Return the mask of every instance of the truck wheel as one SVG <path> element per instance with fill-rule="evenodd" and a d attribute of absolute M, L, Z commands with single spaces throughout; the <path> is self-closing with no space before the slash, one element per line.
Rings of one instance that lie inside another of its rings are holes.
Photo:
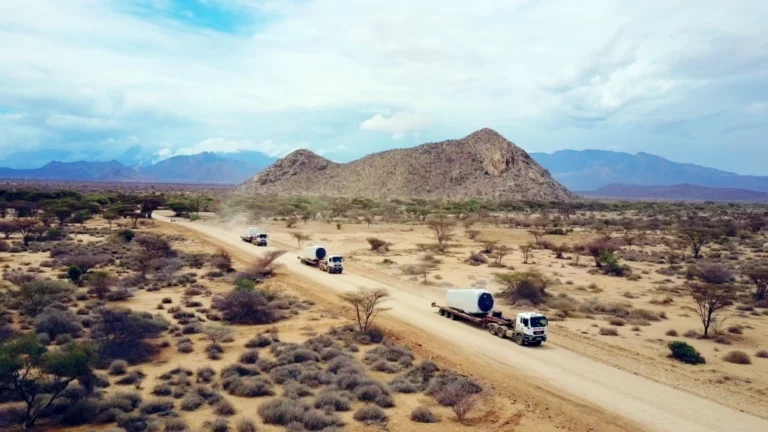
<path fill-rule="evenodd" d="M 490 326 L 489 324 L 488 330 L 490 334 L 495 335 L 496 333 L 496 326 L 495 324 L 491 324 Z"/>
<path fill-rule="evenodd" d="M 523 346 L 525 345 L 524 340 L 524 338 L 522 334 L 517 334 L 515 340 L 518 345 Z"/>
<path fill-rule="evenodd" d="M 506 334 L 507 328 L 503 326 L 499 326 L 496 330 L 496 335 L 501 338 L 505 338 Z"/>
<path fill-rule="evenodd" d="M 443 309 L 439 309 L 439 315 L 444 316 L 444 312 Z"/>

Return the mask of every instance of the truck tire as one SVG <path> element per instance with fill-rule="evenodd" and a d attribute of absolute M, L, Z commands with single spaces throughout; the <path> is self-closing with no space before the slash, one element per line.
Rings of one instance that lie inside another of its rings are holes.
<path fill-rule="evenodd" d="M 488 326 L 488 330 L 490 334 L 494 335 L 496 334 L 496 330 L 497 326 L 496 324 L 491 324 Z"/>
<path fill-rule="evenodd" d="M 444 312 L 445 313 L 443 309 L 439 309 L 439 314 L 440 316 L 444 316 Z"/>
<path fill-rule="evenodd" d="M 525 345 L 524 338 L 522 334 L 518 333 L 515 337 L 515 340 L 518 345 L 523 346 Z"/>
<path fill-rule="evenodd" d="M 497 326 L 496 334 L 497 336 L 503 339 L 506 337 L 507 328 L 503 326 L 499 326 L 498 328 Z"/>

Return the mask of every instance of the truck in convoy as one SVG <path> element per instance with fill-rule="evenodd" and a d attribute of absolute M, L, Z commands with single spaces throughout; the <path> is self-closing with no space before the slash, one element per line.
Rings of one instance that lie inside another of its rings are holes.
<path fill-rule="evenodd" d="M 250 227 L 246 235 L 240 237 L 243 241 L 254 244 L 258 246 L 268 246 L 268 234 L 261 232 L 260 228 L 254 227 Z"/>
<path fill-rule="evenodd" d="M 342 256 L 336 255 L 327 255 L 327 251 L 325 247 L 318 245 L 306 247 L 301 251 L 298 257 L 303 264 L 313 266 L 318 268 L 322 271 L 341 274 L 343 271 L 344 260 Z"/>
<path fill-rule="evenodd" d="M 518 313 L 514 318 L 502 316 L 501 312 L 493 310 L 494 302 L 493 296 L 489 291 L 482 289 L 462 289 L 458 290 L 448 290 L 446 297 L 446 307 L 432 303 L 432 307 L 438 308 L 440 315 L 453 320 L 461 319 L 467 321 L 487 330 L 492 334 L 502 338 L 508 338 L 513 340 L 521 346 L 528 345 L 538 346 L 547 340 L 547 331 L 548 321 L 545 316 L 534 312 L 526 312 Z"/>

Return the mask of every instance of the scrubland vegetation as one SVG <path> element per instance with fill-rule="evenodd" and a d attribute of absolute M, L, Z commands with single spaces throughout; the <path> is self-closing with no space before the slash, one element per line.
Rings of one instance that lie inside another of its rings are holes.
<path fill-rule="evenodd" d="M 47 430 L 88 425 L 131 431 L 237 430 L 255 431 L 267 424 L 293 431 L 340 430 L 352 424 L 385 426 L 395 419 L 415 423 L 466 422 L 489 394 L 478 382 L 417 357 L 408 347 L 391 342 L 374 322 L 387 297 L 386 291 L 361 291 L 338 300 L 361 313 L 359 322 L 321 326 L 299 341 L 294 334 L 285 342 L 278 327 L 312 312 L 315 303 L 294 296 L 280 284 L 277 261 L 283 251 L 267 252 L 250 264 L 242 267 L 224 250 L 191 250 L 185 238 L 162 232 L 151 220 L 152 213 L 161 208 L 191 219 L 213 201 L 207 199 L 146 195 L 83 195 L 72 192 L 2 192 L 4 213 L 0 225 L 5 238 L 0 244 L 3 285 L 0 295 L 0 427 L 4 430 L 38 429 Z M 398 410 L 398 399 L 432 400 L 430 407 Z M 208 413 L 201 424 L 192 414 L 201 411 Z M 194 358 L 194 368 L 174 364 L 191 364 L 184 357 Z"/>
<path fill-rule="evenodd" d="M 546 314 L 552 323 L 553 341 L 618 366 L 647 372 L 651 363 L 673 362 L 691 374 L 676 376 L 668 382 L 695 391 L 710 384 L 736 388 L 740 382 L 752 383 L 750 390 L 756 397 L 767 384 L 768 363 L 763 360 L 768 340 L 768 244 L 768 207 L 760 204 L 584 201 L 571 203 L 470 200 L 458 201 L 339 199 L 296 197 L 235 197 L 217 210 L 219 219 L 228 220 L 245 215 L 247 221 L 274 232 L 273 238 L 282 241 L 284 220 L 292 219 L 294 227 L 346 256 L 350 265 L 371 269 L 410 283 L 412 288 L 440 299 L 446 288 L 484 287 L 494 292 L 498 307 L 506 312 L 535 310 Z M 708 371 L 699 373 L 694 365 L 706 361 Z M 693 351 L 679 351 L 676 342 L 689 346 Z M 583 344 L 584 337 L 594 342 Z"/>

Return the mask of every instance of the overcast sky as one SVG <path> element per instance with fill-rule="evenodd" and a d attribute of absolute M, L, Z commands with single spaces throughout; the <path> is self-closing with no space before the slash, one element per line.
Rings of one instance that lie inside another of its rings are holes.
<path fill-rule="evenodd" d="M 115 153 L 137 143 L 159 157 L 210 150 L 227 151 L 251 149 L 278 156 L 304 146 L 339 162 L 354 159 L 372 151 L 461 137 L 483 127 L 492 127 L 529 152 L 595 148 L 632 152 L 645 151 L 679 161 L 696 163 L 741 173 L 768 174 L 768 0 L 657 1 L 367 0 L 0 0 L 0 152 L 50 148 L 88 152 L 98 149 Z"/>

